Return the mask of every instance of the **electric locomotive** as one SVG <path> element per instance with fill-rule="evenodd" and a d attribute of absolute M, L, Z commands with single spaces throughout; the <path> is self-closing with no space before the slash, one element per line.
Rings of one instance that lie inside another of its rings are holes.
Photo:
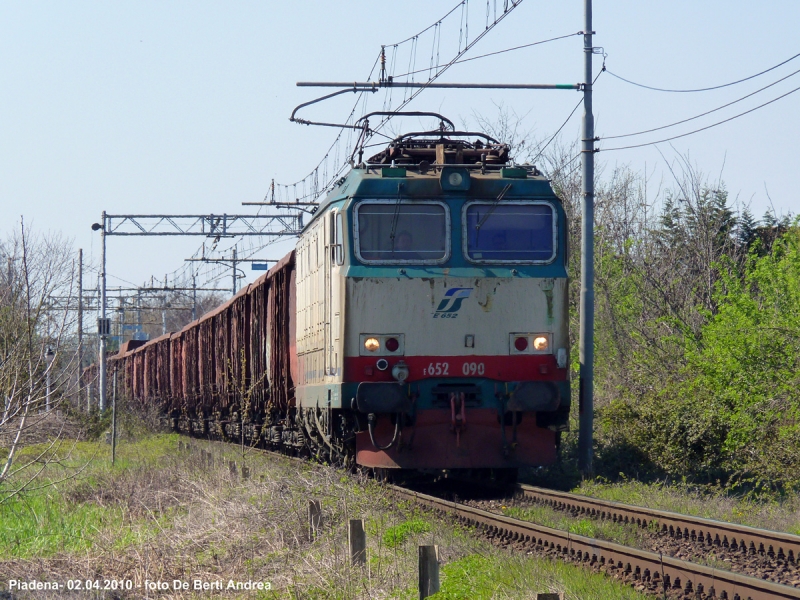
<path fill-rule="evenodd" d="M 407 134 L 393 139 L 383 151 L 353 167 L 330 191 L 300 236 L 296 251 L 296 351 L 295 396 L 296 418 L 321 446 L 374 469 L 508 469 L 551 464 L 556 458 L 559 434 L 567 429 L 570 406 L 566 216 L 548 180 L 534 166 L 513 164 L 507 146 L 481 133 L 437 131 Z"/>
<path fill-rule="evenodd" d="M 551 464 L 556 458 L 559 434 L 567 428 L 570 409 L 566 216 L 547 179 L 532 166 L 511 163 L 508 147 L 483 134 L 447 131 L 443 123 L 439 130 L 398 136 L 379 154 L 357 164 L 330 191 L 302 232 L 295 250 L 229 301 L 174 334 L 164 335 L 137 348 L 128 343 L 108 364 L 119 374 L 122 393 L 160 412 L 173 429 L 186 433 L 313 455 L 324 460 L 375 469 L 502 471 L 510 477 L 518 467 Z M 90 394 L 96 385 L 96 366 L 83 373 Z"/>

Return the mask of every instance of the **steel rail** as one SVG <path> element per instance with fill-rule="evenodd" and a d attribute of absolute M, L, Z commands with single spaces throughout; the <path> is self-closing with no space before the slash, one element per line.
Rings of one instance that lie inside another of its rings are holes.
<path fill-rule="evenodd" d="M 544 551 L 554 551 L 573 561 L 599 567 L 606 566 L 645 584 L 654 584 L 660 589 L 676 590 L 728 600 L 757 600 L 800 599 L 800 589 L 728 571 L 721 570 L 606 541 L 586 537 L 489 512 L 392 485 L 387 485 L 399 496 L 413 501 L 431 509 L 451 514 L 466 525 L 478 527 L 495 536 Z"/>
<path fill-rule="evenodd" d="M 625 504 L 520 484 L 516 490 L 524 497 L 563 510 L 575 511 L 589 516 L 626 523 L 634 523 L 643 527 L 653 522 L 657 523 L 661 531 L 677 538 L 689 539 L 710 546 L 721 546 L 736 551 L 762 554 L 795 563 L 800 555 L 800 536 L 705 518 Z"/>

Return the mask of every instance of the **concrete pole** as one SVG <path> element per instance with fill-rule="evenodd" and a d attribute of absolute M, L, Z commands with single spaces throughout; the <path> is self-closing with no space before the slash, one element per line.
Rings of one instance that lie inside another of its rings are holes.
<path fill-rule="evenodd" d="M 112 465 L 115 465 L 116 449 L 116 439 L 117 435 L 116 426 L 116 411 L 117 389 L 117 369 L 115 365 L 113 376 L 112 412 L 112 438 L 111 442 L 112 446 Z"/>
<path fill-rule="evenodd" d="M 197 318 L 197 294 L 196 277 L 193 273 L 192 280 L 192 321 L 195 321 Z"/>
<path fill-rule="evenodd" d="M 422 600 L 439 592 L 440 588 L 439 565 L 439 550 L 437 545 L 419 546 L 419 557 L 418 562 L 419 598 Z"/>
<path fill-rule="evenodd" d="M 165 275 L 164 284 L 164 293 L 162 297 L 162 335 L 166 334 L 167 330 L 167 279 L 167 275 Z"/>
<path fill-rule="evenodd" d="M 352 566 L 364 566 L 366 563 L 366 534 L 364 528 L 364 523 L 362 519 L 350 519 L 348 525 L 348 537 L 350 558 Z"/>
<path fill-rule="evenodd" d="M 322 520 L 321 501 L 312 499 L 308 501 L 308 515 L 309 537 L 309 541 L 313 541 L 317 538 L 321 525 Z"/>
<path fill-rule="evenodd" d="M 50 413 L 51 407 L 51 375 L 52 365 L 54 357 L 54 353 L 52 349 L 48 347 L 46 351 L 45 357 L 46 363 L 46 404 L 45 411 Z"/>
<path fill-rule="evenodd" d="M 100 342 L 99 361 L 100 372 L 99 377 L 99 409 L 101 413 L 106 409 L 107 380 L 106 350 L 107 338 L 107 332 L 104 330 L 106 322 L 107 303 L 106 290 L 106 214 L 104 210 L 102 214 L 101 245 L 101 312 L 100 316 L 101 320 L 100 324 L 101 328 Z"/>
<path fill-rule="evenodd" d="M 82 389 L 83 346 L 83 255 L 82 248 L 78 250 L 78 300 L 77 323 L 77 336 L 78 340 L 77 357 L 77 367 L 78 379 L 77 384 L 78 394 L 77 398 L 79 408 L 81 398 L 80 393 Z M 91 408 L 87 406 L 87 413 Z"/>
<path fill-rule="evenodd" d="M 584 113 L 582 124 L 581 156 L 582 160 L 582 220 L 581 265 L 580 326 L 580 339 L 579 354 L 580 362 L 579 407 L 580 416 L 579 431 L 579 468 L 584 475 L 590 475 L 592 471 L 593 451 L 593 374 L 594 352 L 594 252 L 593 244 L 594 198 L 594 127 L 592 109 L 592 56 L 593 52 L 592 27 L 592 0 L 584 0 L 585 15 L 584 34 Z"/>
<path fill-rule="evenodd" d="M 234 296 L 237 291 L 237 276 L 236 272 L 237 258 L 237 252 L 235 246 L 232 250 L 232 292 Z"/>

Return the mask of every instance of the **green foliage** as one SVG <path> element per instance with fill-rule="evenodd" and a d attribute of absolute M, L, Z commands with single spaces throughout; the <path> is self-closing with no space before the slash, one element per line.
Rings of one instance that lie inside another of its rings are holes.
<path fill-rule="evenodd" d="M 540 593 L 551 591 L 563 592 L 566 598 L 599 598 L 636 599 L 645 597 L 628 586 L 583 569 L 573 567 L 557 561 L 532 560 L 527 555 L 488 554 L 471 554 L 442 566 L 440 573 L 440 591 L 429 598 L 433 600 L 480 600 L 534 598 Z"/>
<path fill-rule="evenodd" d="M 713 410 L 724 425 L 724 438 L 719 449 L 728 467 L 760 484 L 770 481 L 800 483 L 800 457 L 799 392 L 800 376 L 800 231 L 796 228 L 775 243 L 770 254 L 762 257 L 751 255 L 741 270 L 730 260 L 725 261 L 715 293 L 718 311 L 710 316 L 699 344 L 687 346 L 687 369 L 694 375 L 680 387 L 681 396 L 706 398 L 713 403 Z"/>
<path fill-rule="evenodd" d="M 429 532 L 432 526 L 427 522 L 419 518 L 415 518 L 388 528 L 383 535 L 383 542 L 389 548 L 396 548 L 402 545 L 407 539 L 413 535 L 417 535 Z"/>
<path fill-rule="evenodd" d="M 616 303 L 613 313 L 628 334 L 638 331 L 645 336 L 661 328 L 665 335 L 653 338 L 651 348 L 637 346 L 625 359 L 626 366 L 633 368 L 634 375 L 625 377 L 626 383 L 644 383 L 635 376 L 637 371 L 651 378 L 648 386 L 621 388 L 600 412 L 599 421 L 604 434 L 600 457 L 616 448 L 627 447 L 642 455 L 637 467 L 658 474 L 683 475 L 706 481 L 721 479 L 754 491 L 800 485 L 800 266 L 800 230 L 796 226 L 777 240 L 766 255 L 757 241 L 746 259 L 740 262 L 724 255 L 713 266 L 713 290 L 708 304 L 695 307 L 699 325 L 681 329 L 665 317 L 630 325 L 638 310 L 630 298 L 635 292 L 636 273 L 619 272 L 620 283 L 608 298 Z M 618 350 L 626 345 L 610 338 L 613 328 L 606 324 L 597 338 L 612 347 L 613 351 L 599 345 L 599 365 L 619 363 Z M 612 274 L 623 260 L 613 256 L 599 266 Z M 665 364 L 663 359 L 671 354 L 674 362 Z"/>
<path fill-rule="evenodd" d="M 81 442 L 62 447 L 63 456 L 43 468 L 35 487 L 18 494 L 7 494 L 0 505 L 0 559 L 50 556 L 59 552 L 72 552 L 89 550 L 94 546 L 100 531 L 116 530 L 115 544 L 121 547 L 138 542 L 141 536 L 155 535 L 159 526 L 157 522 L 146 524 L 136 533 L 126 525 L 126 513 L 120 502 L 103 502 L 103 487 L 108 484 L 110 471 L 109 447 L 104 444 Z M 151 437 L 133 446 L 122 447 L 114 471 L 118 472 L 155 465 L 166 456 L 174 452 L 177 435 Z M 45 445 L 24 447 L 19 456 L 22 462 L 40 454 Z M 13 489 L 15 481 L 9 481 L 9 489 Z"/>

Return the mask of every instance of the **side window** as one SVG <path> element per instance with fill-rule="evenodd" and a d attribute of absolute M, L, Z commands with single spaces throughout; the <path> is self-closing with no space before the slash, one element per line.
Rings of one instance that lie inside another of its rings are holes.
<path fill-rule="evenodd" d="M 344 261 L 342 227 L 342 216 L 341 212 L 335 211 L 331 211 L 329 219 L 330 244 L 329 248 L 331 264 L 338 265 L 342 265 Z"/>
<path fill-rule="evenodd" d="M 338 265 L 343 265 L 344 261 L 343 216 L 341 212 L 336 212 L 335 217 L 335 224 L 334 228 L 336 244 L 335 247 L 335 263 Z"/>

